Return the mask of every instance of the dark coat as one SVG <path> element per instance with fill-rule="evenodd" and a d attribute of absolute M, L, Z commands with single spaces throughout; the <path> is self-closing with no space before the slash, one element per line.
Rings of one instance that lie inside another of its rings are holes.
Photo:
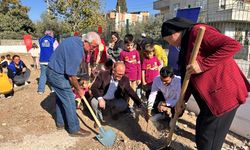
<path fill-rule="evenodd" d="M 112 71 L 101 71 L 96 78 L 94 82 L 91 87 L 91 91 L 93 95 L 96 99 L 99 97 L 103 97 L 106 93 L 109 87 L 110 82 L 112 74 Z M 116 90 L 114 95 L 116 99 L 117 98 L 122 98 L 125 100 L 129 97 L 131 97 L 137 105 L 138 106 L 142 103 L 140 99 L 132 88 L 131 88 L 128 77 L 124 76 L 123 76 L 121 80 L 119 81 L 117 90 Z"/>

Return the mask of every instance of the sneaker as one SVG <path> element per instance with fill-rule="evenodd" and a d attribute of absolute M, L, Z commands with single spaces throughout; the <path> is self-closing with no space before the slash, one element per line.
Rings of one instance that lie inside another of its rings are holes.
<path fill-rule="evenodd" d="M 165 119 L 165 117 L 164 113 L 159 113 L 157 114 L 156 114 L 149 119 L 154 122 L 155 122 L 159 120 Z"/>
<path fill-rule="evenodd" d="M 42 95 L 44 93 L 42 92 L 36 92 L 40 95 Z"/>
<path fill-rule="evenodd" d="M 90 133 L 92 132 L 82 129 L 80 129 L 80 130 L 74 133 L 70 133 L 69 136 L 74 137 L 86 137 L 92 134 Z"/>
<path fill-rule="evenodd" d="M 31 83 L 28 81 L 26 81 L 24 85 L 29 85 Z"/>
<path fill-rule="evenodd" d="M 8 99 L 12 98 L 11 94 L 10 96 L 7 96 L 6 99 Z"/>

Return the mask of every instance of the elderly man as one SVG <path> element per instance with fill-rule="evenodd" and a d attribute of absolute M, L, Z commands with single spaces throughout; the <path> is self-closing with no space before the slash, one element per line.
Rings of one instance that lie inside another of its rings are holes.
<path fill-rule="evenodd" d="M 102 115 L 102 110 L 106 109 L 110 109 L 112 114 L 112 119 L 117 120 L 121 112 L 125 111 L 128 107 L 128 102 L 127 104 L 126 98 L 131 97 L 136 104 L 140 107 L 142 103 L 141 102 L 141 101 L 135 92 L 130 86 L 129 80 L 127 76 L 124 76 L 125 72 L 125 66 L 123 62 L 116 62 L 114 65 L 112 70 L 104 71 L 99 73 L 94 82 L 91 88 L 92 93 L 94 97 L 91 101 L 91 104 L 94 110 L 101 122 L 105 122 Z"/>
<path fill-rule="evenodd" d="M 88 32 L 82 39 L 76 36 L 67 38 L 59 45 L 57 49 L 52 55 L 49 62 L 48 67 L 46 74 L 49 82 L 53 88 L 56 94 L 56 125 L 58 129 L 63 129 L 65 126 L 68 131 L 70 136 L 77 136 L 84 137 L 90 135 L 90 132 L 80 128 L 78 119 L 76 113 L 76 109 L 74 95 L 72 91 L 71 84 L 81 97 L 84 96 L 84 91 L 81 89 L 76 77 L 81 61 L 85 54 L 84 51 L 88 51 L 98 46 L 102 42 L 98 34 L 94 32 Z"/>

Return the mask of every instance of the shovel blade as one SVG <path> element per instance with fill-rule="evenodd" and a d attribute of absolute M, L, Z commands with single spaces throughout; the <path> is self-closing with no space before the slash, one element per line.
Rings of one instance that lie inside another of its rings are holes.
<path fill-rule="evenodd" d="M 105 146 L 108 147 L 112 147 L 114 144 L 116 139 L 116 135 L 114 131 L 112 129 L 108 129 L 106 130 L 102 127 L 99 128 L 100 133 L 97 135 L 96 136 L 99 141 Z"/>

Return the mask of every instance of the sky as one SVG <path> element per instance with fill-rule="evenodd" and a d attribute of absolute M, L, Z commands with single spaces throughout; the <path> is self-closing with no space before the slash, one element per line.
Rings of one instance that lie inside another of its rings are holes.
<path fill-rule="evenodd" d="M 40 20 L 41 14 L 45 12 L 46 10 L 46 3 L 43 1 L 45 0 L 21 0 L 22 4 L 25 6 L 31 7 L 30 8 L 30 10 L 28 14 L 30 18 L 32 21 L 36 21 Z M 156 1 L 154 0 L 126 0 L 127 6 L 129 12 L 136 11 L 149 11 L 150 14 L 155 14 L 159 12 L 160 11 L 154 10 L 153 9 L 153 1 Z M 104 12 L 110 11 L 111 10 L 116 9 L 116 6 L 117 0 L 101 0 L 103 4 L 104 7 L 102 8 Z"/>

